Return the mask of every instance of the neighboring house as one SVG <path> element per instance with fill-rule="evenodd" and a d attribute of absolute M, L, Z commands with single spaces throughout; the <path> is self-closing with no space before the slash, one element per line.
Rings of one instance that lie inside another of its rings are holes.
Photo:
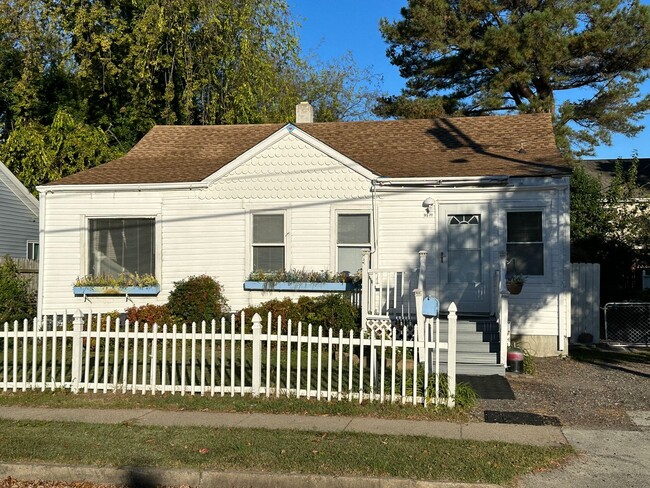
<path fill-rule="evenodd" d="M 513 333 L 527 337 L 542 355 L 564 350 L 570 330 L 569 255 L 569 171 L 556 147 L 549 114 L 361 122 L 310 123 L 310 105 L 300 103 L 298 123 L 219 126 L 156 126 L 124 157 L 38 188 L 43 208 L 40 314 L 78 309 L 98 311 L 122 310 L 133 304 L 164 303 L 175 281 L 202 273 L 215 277 L 224 287 L 232 310 L 284 295 L 246 290 L 242 284 L 254 269 L 306 269 L 356 272 L 364 249 L 371 250 L 371 267 L 413 272 L 418 266 L 418 251 L 427 250 L 426 293 L 440 298 L 443 311 L 454 301 L 461 315 L 495 315 L 499 305 L 499 274 L 507 251 L 511 270 L 529 276 L 521 294 L 510 298 L 509 315 Z M 120 272 L 153 273 L 162 285 L 155 296 L 74 296 L 72 286 L 76 276 Z M 407 286 L 417 287 L 417 275 Z"/>
<path fill-rule="evenodd" d="M 635 214 L 637 218 L 632 226 L 634 232 L 640 231 L 642 236 L 650 229 L 650 158 L 638 158 L 637 177 L 636 181 L 640 191 L 636 198 L 628 202 L 622 209 L 631 214 Z M 605 290 L 609 289 L 604 296 L 606 301 L 613 289 L 615 294 L 628 293 L 641 288 L 650 289 L 650 267 L 643 266 L 638 269 L 631 270 L 629 276 L 624 279 L 619 278 L 614 280 L 607 277 L 603 277 L 607 282 L 603 283 Z M 625 173 L 630 169 L 632 163 L 632 159 L 595 159 L 581 161 L 587 172 L 599 180 L 604 191 L 610 187 L 615 176 L 616 164 L 620 162 Z M 650 257 L 650 243 L 645 242 L 643 237 L 636 237 L 637 249 L 645 250 L 646 262 Z M 624 238 L 627 234 L 622 234 L 619 239 Z"/>
<path fill-rule="evenodd" d="M 22 258 L 37 259 L 39 248 L 39 202 L 11 172 L 4 164 L 0 163 L 0 258 L 6 255 L 16 258 Z"/>

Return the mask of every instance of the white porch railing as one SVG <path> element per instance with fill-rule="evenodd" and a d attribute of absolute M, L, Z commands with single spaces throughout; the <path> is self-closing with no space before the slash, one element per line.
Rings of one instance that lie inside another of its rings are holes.
<path fill-rule="evenodd" d="M 497 291 L 498 302 L 497 311 L 497 320 L 499 324 L 499 336 L 500 340 L 499 359 L 499 363 L 505 367 L 507 364 L 507 350 L 510 344 L 509 304 L 509 298 L 510 294 L 507 288 L 506 279 L 507 258 L 505 251 L 500 253 L 500 266 L 497 275 L 498 290 Z"/>
<path fill-rule="evenodd" d="M 456 318 L 454 310 L 450 308 L 448 344 L 438 341 L 437 325 L 431 322 L 422 335 L 417 330 L 410 340 L 405 327 L 376 335 L 338 332 L 268 316 L 265 325 L 257 313 L 249 323 L 244 316 L 232 316 L 219 322 L 163 326 L 114 321 L 107 317 L 78 312 L 72 321 L 66 314 L 12 324 L 5 323 L 0 330 L 0 391 L 13 391 L 69 389 L 73 392 L 152 394 L 167 394 L 282 396 L 322 400 L 395 402 L 427 405 L 433 403 L 454 404 L 454 397 L 440 387 L 439 353 L 445 348 L 452 357 Z M 450 361 L 448 391 L 455 392 L 454 361 Z"/>

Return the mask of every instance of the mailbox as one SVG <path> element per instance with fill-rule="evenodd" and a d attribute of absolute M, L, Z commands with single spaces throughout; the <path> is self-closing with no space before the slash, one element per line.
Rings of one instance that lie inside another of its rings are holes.
<path fill-rule="evenodd" d="M 426 296 L 423 301 L 422 311 L 422 315 L 428 318 L 437 317 L 439 314 L 439 309 L 440 307 L 438 299 L 432 296 Z"/>

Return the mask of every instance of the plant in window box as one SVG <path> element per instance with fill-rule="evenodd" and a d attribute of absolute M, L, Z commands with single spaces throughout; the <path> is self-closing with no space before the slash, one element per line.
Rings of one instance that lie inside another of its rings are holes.
<path fill-rule="evenodd" d="M 327 270 L 313 271 L 293 268 L 285 271 L 275 271 L 271 272 L 262 270 L 252 272 L 244 283 L 244 290 L 285 291 L 351 291 L 357 289 L 361 282 L 361 278 L 360 274 L 351 274 L 347 272 L 335 273 Z"/>
<path fill-rule="evenodd" d="M 160 289 L 159 283 L 155 277 L 149 274 L 127 273 L 123 273 L 117 276 L 107 275 L 87 275 L 83 277 L 78 277 L 73 286 L 73 291 L 75 295 L 155 295 L 159 293 Z"/>
<path fill-rule="evenodd" d="M 521 293 L 522 289 L 527 277 L 521 274 L 515 274 L 506 278 L 506 286 L 511 295 L 517 295 Z"/>

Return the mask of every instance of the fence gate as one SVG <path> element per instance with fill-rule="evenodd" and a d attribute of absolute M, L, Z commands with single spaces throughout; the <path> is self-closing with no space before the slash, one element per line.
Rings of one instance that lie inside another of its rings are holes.
<path fill-rule="evenodd" d="M 604 308 L 605 314 L 605 340 L 637 345 L 650 345 L 650 303 L 642 302 L 624 302 L 622 303 L 607 303 Z"/>
<path fill-rule="evenodd" d="M 571 341 L 576 342 L 581 333 L 586 333 L 591 334 L 594 343 L 600 342 L 600 265 L 596 263 L 571 263 Z"/>

